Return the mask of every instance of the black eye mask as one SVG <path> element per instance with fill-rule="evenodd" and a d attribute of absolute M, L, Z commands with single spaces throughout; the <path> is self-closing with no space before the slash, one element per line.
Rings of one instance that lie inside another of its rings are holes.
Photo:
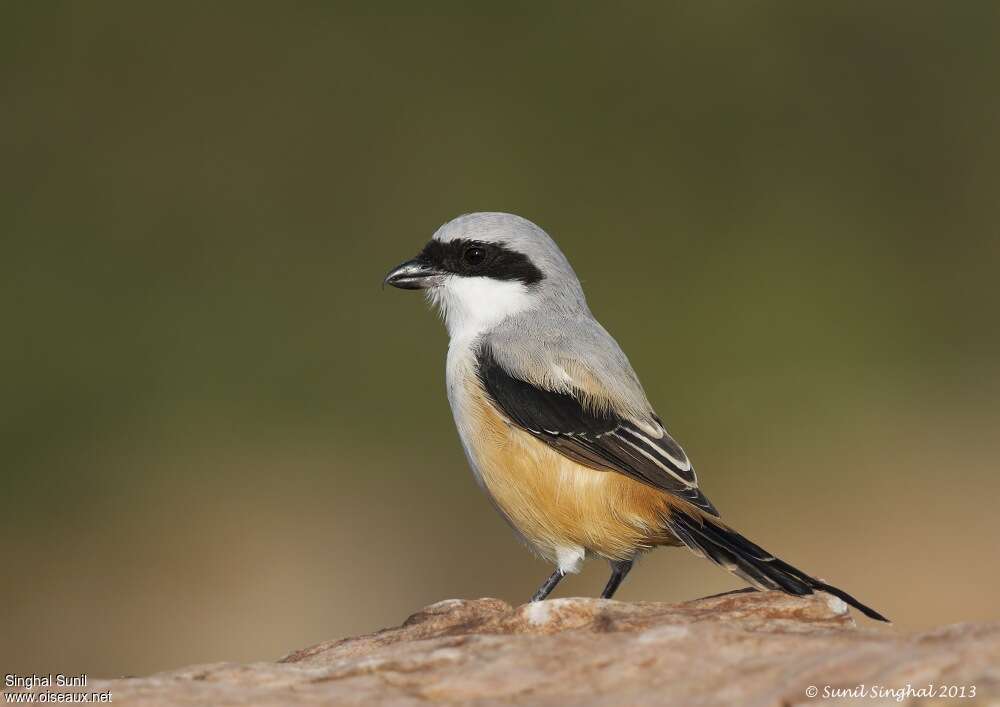
<path fill-rule="evenodd" d="M 457 239 L 445 243 L 431 239 L 415 260 L 455 275 L 474 277 L 487 277 L 499 280 L 519 281 L 528 286 L 536 285 L 544 279 L 543 273 L 523 254 L 498 244 L 462 239 Z"/>

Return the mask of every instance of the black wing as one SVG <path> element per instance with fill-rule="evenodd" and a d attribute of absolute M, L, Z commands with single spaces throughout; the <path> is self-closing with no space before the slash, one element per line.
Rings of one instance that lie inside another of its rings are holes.
<path fill-rule="evenodd" d="M 508 373 L 494 358 L 488 346 L 482 346 L 477 355 L 479 379 L 492 400 L 513 423 L 566 456 L 590 468 L 614 471 L 680 497 L 712 515 L 719 516 L 717 510 L 698 488 L 694 470 L 682 449 L 666 432 L 659 438 L 655 438 L 632 422 L 611 412 L 595 412 L 586 409 L 575 396 L 539 388 Z"/>

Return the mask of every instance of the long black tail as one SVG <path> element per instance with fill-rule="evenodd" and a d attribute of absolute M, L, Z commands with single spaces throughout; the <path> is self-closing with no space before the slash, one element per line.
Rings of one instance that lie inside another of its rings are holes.
<path fill-rule="evenodd" d="M 712 518 L 693 514 L 674 508 L 668 521 L 669 529 L 692 551 L 711 560 L 742 578 L 758 589 L 777 590 L 796 596 L 811 595 L 816 590 L 825 592 L 841 599 L 872 619 L 887 622 L 887 618 L 841 590 L 818 580 L 777 558 L 730 528 Z"/>

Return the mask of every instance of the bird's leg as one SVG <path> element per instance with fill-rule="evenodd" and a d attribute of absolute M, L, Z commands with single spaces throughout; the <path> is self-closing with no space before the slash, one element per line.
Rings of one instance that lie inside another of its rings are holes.
<path fill-rule="evenodd" d="M 612 573 L 601 595 L 601 598 L 611 599 L 619 586 L 631 569 L 633 565 L 633 560 L 628 560 L 624 561 L 611 561 Z"/>
<path fill-rule="evenodd" d="M 542 601 L 549 595 L 565 575 L 560 569 L 556 569 L 535 592 L 530 601 L 535 602 Z"/>

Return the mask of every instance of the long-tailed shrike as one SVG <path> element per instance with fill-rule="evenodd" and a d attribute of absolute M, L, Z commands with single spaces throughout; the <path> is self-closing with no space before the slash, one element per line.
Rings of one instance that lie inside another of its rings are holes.
<path fill-rule="evenodd" d="M 463 447 L 476 478 L 504 518 L 537 553 L 557 566 L 531 599 L 543 600 L 567 572 L 577 572 L 586 556 L 608 559 L 612 573 L 601 597 L 611 598 L 639 554 L 661 545 L 685 546 L 736 574 L 755 587 L 806 596 L 818 590 L 838 597 L 873 619 L 887 620 L 843 591 L 809 575 L 770 554 L 721 521 L 717 510 L 701 491 L 693 466 L 680 445 L 667 433 L 621 348 L 589 311 L 580 282 L 563 253 L 542 229 L 519 216 L 501 213 L 476 213 L 459 217 L 441 227 L 417 257 L 391 270 L 384 282 L 403 289 L 423 289 L 442 312 L 450 337 L 447 359 L 447 392 Z"/>

